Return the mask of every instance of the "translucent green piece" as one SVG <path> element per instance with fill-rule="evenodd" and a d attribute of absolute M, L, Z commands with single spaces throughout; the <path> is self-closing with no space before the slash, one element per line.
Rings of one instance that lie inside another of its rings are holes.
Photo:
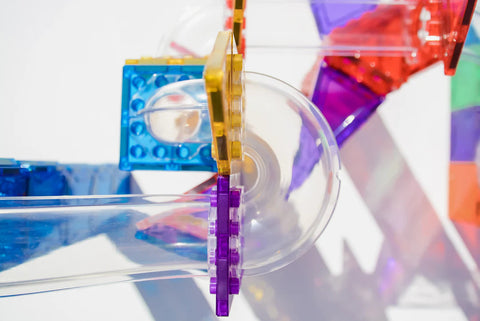
<path fill-rule="evenodd" d="M 451 110 L 457 110 L 475 106 L 480 106 L 480 64 L 470 59 L 466 59 L 462 58 L 459 62 L 455 76 L 451 80 Z M 476 45 L 468 48 L 476 52 L 480 55 L 480 45 Z"/>

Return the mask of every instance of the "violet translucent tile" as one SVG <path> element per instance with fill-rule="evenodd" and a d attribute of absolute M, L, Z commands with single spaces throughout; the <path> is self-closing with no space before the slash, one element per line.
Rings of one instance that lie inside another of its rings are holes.
<path fill-rule="evenodd" d="M 450 159 L 453 161 L 475 161 L 477 146 L 480 140 L 480 106 L 477 106 L 455 111 L 451 113 L 451 152 Z"/>
<path fill-rule="evenodd" d="M 324 64 L 321 66 L 313 94 L 312 101 L 320 110 L 325 117 L 335 135 L 339 146 L 357 129 L 359 128 L 384 100 L 384 96 L 378 95 L 374 93 L 366 87 L 360 84 L 354 79 Z"/>
<path fill-rule="evenodd" d="M 349 21 L 360 17 L 364 13 L 376 8 L 376 4 L 355 3 L 353 2 L 347 3 L 321 2 L 323 1 L 310 0 L 312 12 L 315 18 L 318 30 L 321 35 L 329 34 L 334 28 L 343 26 Z"/>
<path fill-rule="evenodd" d="M 240 282 L 240 276 L 235 272 L 240 268 L 241 260 L 241 241 L 239 246 L 235 245 L 240 233 L 240 221 L 234 221 L 230 214 L 238 210 L 241 205 L 241 189 L 234 188 L 230 188 L 230 177 L 227 175 L 218 175 L 217 182 L 217 188 L 212 191 L 211 206 L 216 208 L 216 221 L 210 220 L 209 238 L 214 235 L 216 245 L 214 251 L 209 248 L 209 265 L 215 264 L 215 271 L 210 280 L 210 292 L 216 295 L 216 312 L 217 316 L 228 316 L 230 303 L 232 299 L 231 294 L 239 294 Z"/>

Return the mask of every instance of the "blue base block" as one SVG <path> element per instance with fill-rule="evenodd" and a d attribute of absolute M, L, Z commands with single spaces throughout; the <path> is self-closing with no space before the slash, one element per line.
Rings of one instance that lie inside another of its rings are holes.
<path fill-rule="evenodd" d="M 150 99 L 165 85 L 182 81 L 202 78 L 204 65 L 125 65 L 123 73 L 121 133 L 120 169 L 129 171 L 137 169 L 146 170 L 170 170 L 174 171 L 183 170 L 206 171 L 216 172 L 216 163 L 211 155 L 211 134 L 208 117 L 208 109 L 202 110 L 198 112 L 200 127 L 194 140 L 186 142 L 176 142 L 161 140 L 152 133 L 147 122 L 145 110 L 148 109 Z"/>

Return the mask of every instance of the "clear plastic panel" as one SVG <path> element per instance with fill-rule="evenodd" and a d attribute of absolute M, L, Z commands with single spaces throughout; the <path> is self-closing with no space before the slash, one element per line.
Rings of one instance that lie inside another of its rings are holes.
<path fill-rule="evenodd" d="M 146 279 L 207 275 L 207 250 L 208 216 L 210 197 L 205 195 L 150 196 L 129 196 L 34 198 L 0 198 L 0 296 L 16 295 L 122 281 L 138 281 Z M 292 87 L 276 79 L 258 73 L 245 73 L 246 134 L 245 147 L 240 180 L 245 189 L 243 227 L 243 275 L 248 276 L 273 271 L 286 265 L 305 253 L 310 248 L 326 226 L 334 210 L 339 190 L 338 173 L 340 166 L 335 138 L 324 118 L 310 101 Z M 180 83 L 171 86 L 172 91 L 187 94 L 192 85 L 201 84 L 201 80 L 183 81 L 185 88 L 179 89 Z M 88 243 L 82 241 L 103 237 L 102 245 L 71 251 L 72 247 Z M 44 269 L 29 270 L 27 262 L 34 260 L 43 260 L 50 257 L 55 261 L 46 260 Z M 175 106 L 169 103 L 169 112 L 173 112 Z M 204 103 L 198 98 L 199 108 Z M 168 88 L 164 86 L 163 91 L 168 93 Z M 179 108 L 179 114 L 186 110 Z"/>

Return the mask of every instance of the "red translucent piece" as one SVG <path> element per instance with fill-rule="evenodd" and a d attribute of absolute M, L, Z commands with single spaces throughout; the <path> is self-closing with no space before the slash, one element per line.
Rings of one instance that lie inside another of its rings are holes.
<path fill-rule="evenodd" d="M 463 44 L 476 0 L 454 0 L 450 1 L 428 0 L 419 0 L 416 5 L 407 6 L 399 5 L 379 5 L 375 10 L 365 13 L 358 19 L 351 21 L 343 27 L 335 28 L 329 36 L 329 42 L 336 44 L 348 43 L 363 48 L 373 48 L 377 47 L 386 48 L 411 48 L 411 54 L 399 54 L 395 56 L 374 55 L 349 57 L 334 56 L 325 58 L 328 65 L 349 75 L 378 94 L 383 95 L 398 88 L 408 80 L 409 76 L 439 61 L 444 61 L 445 73 L 449 75 L 454 73 Z"/>

